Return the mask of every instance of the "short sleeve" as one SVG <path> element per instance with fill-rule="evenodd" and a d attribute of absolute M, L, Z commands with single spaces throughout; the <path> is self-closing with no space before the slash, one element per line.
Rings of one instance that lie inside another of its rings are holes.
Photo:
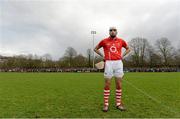
<path fill-rule="evenodd" d="M 127 46 L 127 45 L 126 41 L 122 40 L 122 45 L 125 49 Z"/>
<path fill-rule="evenodd" d="M 103 47 L 104 46 L 104 42 L 103 41 L 105 40 L 101 40 L 98 45 L 99 47 Z"/>

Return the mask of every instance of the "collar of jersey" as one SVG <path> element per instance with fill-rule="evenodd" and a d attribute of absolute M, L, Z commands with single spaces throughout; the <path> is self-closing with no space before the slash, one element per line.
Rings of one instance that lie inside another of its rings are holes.
<path fill-rule="evenodd" d="M 112 40 L 117 40 L 117 37 L 113 38 L 109 36 L 109 39 Z"/>

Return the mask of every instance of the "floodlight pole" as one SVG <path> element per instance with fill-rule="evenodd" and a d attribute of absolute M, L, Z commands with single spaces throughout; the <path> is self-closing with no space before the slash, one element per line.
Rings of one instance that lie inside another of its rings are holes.
<path fill-rule="evenodd" d="M 95 45 L 94 47 L 94 42 L 96 31 L 91 31 L 91 33 L 93 37 L 93 48 L 94 50 Z M 93 68 L 94 70 L 94 66 L 95 62 L 94 64 L 95 57 L 94 52 L 92 49 L 93 53 Z"/>

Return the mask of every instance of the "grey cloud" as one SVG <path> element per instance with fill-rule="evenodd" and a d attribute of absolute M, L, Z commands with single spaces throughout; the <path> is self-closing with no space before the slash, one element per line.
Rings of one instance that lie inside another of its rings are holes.
<path fill-rule="evenodd" d="M 177 0 L 132 0 L 109 0 L 90 1 L 86 0 L 44 0 L 46 1 L 38 0 L 2 0 L 0 5 L 1 11 L 0 34 L 1 32 L 0 47 L 0 53 L 9 54 L 14 53 L 18 54 L 23 53 L 30 53 L 42 55 L 43 54 L 48 53 L 52 54 L 54 59 L 57 59 L 62 56 L 65 50 L 68 46 L 72 46 L 79 52 L 85 54 L 87 48 L 92 48 L 92 37 L 90 33 L 91 30 L 96 30 L 97 32 L 95 39 L 95 43 L 97 43 L 103 38 L 108 36 L 108 28 L 111 26 L 117 26 L 119 33 L 118 35 L 128 41 L 135 37 L 139 36 L 146 37 L 150 42 L 154 42 L 157 39 L 161 37 L 168 37 L 176 47 L 179 42 L 180 36 L 179 34 L 180 30 L 180 15 L 178 11 L 180 11 L 180 2 Z"/>

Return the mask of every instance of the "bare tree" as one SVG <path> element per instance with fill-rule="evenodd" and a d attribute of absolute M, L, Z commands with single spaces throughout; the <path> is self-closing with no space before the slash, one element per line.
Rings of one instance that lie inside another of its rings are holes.
<path fill-rule="evenodd" d="M 147 39 L 138 37 L 137 38 L 133 38 L 129 43 L 130 46 L 133 51 L 132 57 L 133 61 L 134 63 L 135 61 L 136 66 L 141 66 L 139 65 L 143 66 L 145 59 L 146 53 L 149 46 L 149 41 L 148 43 Z"/>
<path fill-rule="evenodd" d="M 150 67 L 154 67 L 155 66 L 163 64 L 161 62 L 161 58 L 156 52 L 155 48 L 154 47 L 150 45 L 148 49 L 147 48 L 148 55 L 147 53 L 148 57 L 148 63 Z"/>
<path fill-rule="evenodd" d="M 174 64 L 178 67 L 180 67 L 180 48 L 176 50 L 174 60 Z"/>
<path fill-rule="evenodd" d="M 81 54 L 77 55 L 74 59 L 73 67 L 74 66 L 75 67 L 86 67 L 87 66 L 87 62 L 86 57 L 85 57 Z"/>
<path fill-rule="evenodd" d="M 162 56 L 163 57 L 163 61 L 165 65 L 168 65 L 169 61 L 169 60 L 173 55 L 172 51 L 173 53 L 173 48 L 170 41 L 166 38 L 161 38 L 156 41 L 156 46 L 161 57 Z"/>
<path fill-rule="evenodd" d="M 52 58 L 50 54 L 47 53 L 42 56 L 42 60 L 45 61 L 52 60 Z"/>
<path fill-rule="evenodd" d="M 77 52 L 74 48 L 70 47 L 69 46 L 66 50 L 64 56 L 66 60 L 67 58 L 69 62 L 69 66 L 71 66 L 73 61 L 73 58 L 77 56 Z"/>

